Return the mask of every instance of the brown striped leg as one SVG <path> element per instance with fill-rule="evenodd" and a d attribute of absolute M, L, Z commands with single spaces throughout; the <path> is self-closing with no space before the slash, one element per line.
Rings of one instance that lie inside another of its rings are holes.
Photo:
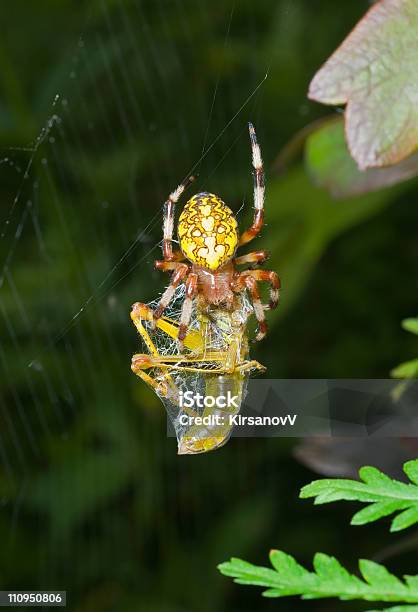
<path fill-rule="evenodd" d="M 253 240 L 259 233 L 263 225 L 264 213 L 264 196 L 265 190 L 263 165 L 260 148 L 256 136 L 255 130 L 252 124 L 249 122 L 249 129 L 252 151 L 252 163 L 254 170 L 254 216 L 252 226 L 241 235 L 239 242 L 239 247 Z"/>
<path fill-rule="evenodd" d="M 164 292 L 156 309 L 153 314 L 153 320 L 152 327 L 155 328 L 156 322 L 162 315 L 165 309 L 173 298 L 177 287 L 181 281 L 185 278 L 189 271 L 189 266 L 181 263 L 177 263 L 175 271 L 173 273 L 170 283 Z"/>
<path fill-rule="evenodd" d="M 266 336 L 267 332 L 267 324 L 265 319 L 264 308 L 261 302 L 260 296 L 257 285 L 257 281 L 253 277 L 249 276 L 245 276 L 244 279 L 245 286 L 246 286 L 250 293 L 255 315 L 258 322 L 258 328 L 256 336 L 256 341 L 260 341 Z"/>
<path fill-rule="evenodd" d="M 281 284 L 280 279 L 276 273 L 277 272 L 266 270 L 249 270 L 242 273 L 251 277 L 258 281 L 262 281 L 270 283 L 270 302 L 268 306 L 269 309 L 273 309 L 277 307 L 279 300 L 279 292 Z"/>
<path fill-rule="evenodd" d="M 186 283 L 186 293 L 182 308 L 179 327 L 178 340 L 181 347 L 186 336 L 190 322 L 192 313 L 193 299 L 197 292 L 197 285 L 198 277 L 196 273 L 191 273 L 188 277 Z"/>
<path fill-rule="evenodd" d="M 257 251 L 251 252 L 245 255 L 240 256 L 234 259 L 234 263 L 237 265 L 250 264 L 254 263 L 259 264 L 263 263 L 269 258 L 270 254 L 264 250 Z"/>
<path fill-rule="evenodd" d="M 180 265 L 181 266 L 186 265 L 176 261 L 166 261 L 158 260 L 154 262 L 154 267 L 158 270 L 165 272 L 167 272 L 172 271 L 178 269 Z"/>
<path fill-rule="evenodd" d="M 169 261 L 173 261 L 175 258 L 175 254 L 173 254 L 172 243 L 174 227 L 174 215 L 175 205 L 188 185 L 195 180 L 195 176 L 189 176 L 184 182 L 179 185 L 175 191 L 170 194 L 164 205 L 163 239 L 163 252 L 164 260 Z"/>

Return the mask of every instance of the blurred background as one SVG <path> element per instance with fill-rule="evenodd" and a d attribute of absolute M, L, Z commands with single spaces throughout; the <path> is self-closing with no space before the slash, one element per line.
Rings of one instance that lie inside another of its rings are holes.
<path fill-rule="evenodd" d="M 254 246 L 272 251 L 269 267 L 281 275 L 283 288 L 280 309 L 269 315 L 270 333 L 262 344 L 253 347 L 253 357 L 267 365 L 269 378 L 386 378 L 393 366 L 417 354 L 416 338 L 401 330 L 400 320 L 417 313 L 417 182 L 338 201 L 310 180 L 296 134 L 317 119 L 338 112 L 307 101 L 309 80 L 371 4 L 363 0 L 339 3 L 329 0 L 212 0 L 60 0 L 16 1 L 2 9 L 2 39 L 0 43 L 0 466 L 0 589 L 66 589 L 69 609 L 78 611 L 209 612 L 267 610 L 362 610 L 364 604 L 262 599 L 258 589 L 237 586 L 217 573 L 216 564 L 234 555 L 265 565 L 270 547 L 285 549 L 307 565 L 317 549 L 335 555 L 352 570 L 358 557 L 382 556 L 393 541 L 384 525 L 353 529 L 348 526 L 353 507 L 341 505 L 318 508 L 297 499 L 300 487 L 322 473 L 354 475 L 359 464 L 381 465 L 396 475 L 403 460 L 417 454 L 405 441 L 366 447 L 347 441 L 319 444 L 280 439 L 233 439 L 222 449 L 206 455 L 177 457 L 175 439 L 166 437 L 165 413 L 159 399 L 130 371 L 130 358 L 141 346 L 129 316 L 132 302 L 154 300 L 168 280 L 153 269 L 162 236 L 162 202 L 191 170 L 199 173 L 196 189 L 218 193 L 237 213 L 242 228 L 252 220 L 252 183 L 247 121 L 255 122 L 267 173 L 266 226 Z M 388 566 L 399 572 L 412 569 L 408 555 L 388 559 Z M 292 140 L 290 160 L 283 165 L 283 149 Z"/>

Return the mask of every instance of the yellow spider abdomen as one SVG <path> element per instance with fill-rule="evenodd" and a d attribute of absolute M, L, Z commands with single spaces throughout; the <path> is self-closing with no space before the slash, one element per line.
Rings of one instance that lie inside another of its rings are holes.
<path fill-rule="evenodd" d="M 234 254 L 238 243 L 237 222 L 230 208 L 226 206 L 224 202 L 214 194 L 204 192 L 194 195 L 186 204 L 179 218 L 178 235 L 181 249 L 183 253 L 190 261 L 210 270 L 216 270 L 230 260 Z"/>

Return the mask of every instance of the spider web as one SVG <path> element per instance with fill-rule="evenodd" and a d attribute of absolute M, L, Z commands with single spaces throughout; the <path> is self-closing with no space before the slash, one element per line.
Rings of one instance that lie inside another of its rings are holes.
<path fill-rule="evenodd" d="M 241 327 L 245 329 L 248 319 L 253 312 L 253 308 L 246 292 L 239 295 L 239 305 L 233 315 L 233 319 L 225 315 L 222 310 L 214 309 L 211 314 L 212 318 L 212 324 L 207 326 L 205 330 L 204 341 L 204 354 L 213 351 L 222 350 L 226 348 L 226 338 L 230 338 L 233 333 L 233 321 Z M 164 356 L 171 355 L 180 356 L 184 353 L 179 349 L 179 345 L 176 339 L 158 329 L 152 333 L 152 339 L 160 355 Z M 176 289 L 172 300 L 164 311 L 164 317 L 179 323 L 185 295 L 185 284 L 180 284 Z M 193 306 L 190 323 L 188 329 L 193 330 L 200 331 L 200 324 L 195 299 Z M 148 303 L 149 308 L 154 311 L 159 304 L 160 297 Z M 144 321 L 147 331 L 151 334 L 151 329 L 148 322 Z M 208 363 L 208 368 L 216 367 L 214 364 Z"/>
<path fill-rule="evenodd" d="M 221 446 L 228 440 L 232 432 L 232 427 L 228 425 L 230 415 L 237 414 L 246 393 L 248 378 L 253 368 L 248 368 L 245 372 L 217 373 L 220 366 L 225 368 L 226 356 L 230 346 L 243 332 L 244 336 L 243 342 L 247 342 L 246 333 L 247 322 L 254 310 L 245 291 L 237 299 L 237 305 L 232 314 L 216 307 L 208 310 L 208 314 L 203 316 L 206 322 L 202 324 L 202 313 L 199 313 L 195 299 L 189 326 L 189 333 L 197 332 L 203 340 L 203 348 L 196 351 L 180 348 L 177 340 L 160 328 L 152 329 L 150 320 L 143 319 L 142 323 L 160 357 L 177 358 L 174 367 L 169 369 L 153 367 L 147 371 L 155 383 L 162 386 L 157 393 L 165 407 L 177 438 L 179 454 L 193 454 Z M 228 392 L 239 398 L 239 403 L 220 408 L 215 405 L 207 407 L 204 403 L 196 404 L 189 410 L 179 400 L 187 391 L 195 398 L 199 395 L 204 398 L 210 395 L 215 398 L 221 396 L 228 397 Z M 185 295 L 185 285 L 181 285 L 176 289 L 173 299 L 164 312 L 164 318 L 178 324 Z M 193 419 L 187 422 L 181 421 L 185 415 L 193 417 L 207 417 L 207 423 L 195 424 Z M 213 353 L 222 353 L 225 357 L 221 364 L 213 359 Z M 154 300 L 148 306 L 153 312 L 157 307 L 160 300 Z M 238 354 L 246 352 L 239 339 Z M 142 337 L 144 350 L 150 354 L 147 344 Z M 225 426 L 221 427 L 216 420 L 216 415 Z"/>
<path fill-rule="evenodd" d="M 191 16 L 185 2 L 106 1 L 97 2 L 73 47 L 63 59 L 51 57 L 51 72 L 38 98 L 37 133 L 32 142 L 4 147 L 0 158 L 0 171 L 5 190 L 0 227 L 0 317 L 2 321 L 0 417 L 1 496 L 11 521 L 10 547 L 14 541 L 22 509 L 47 513 L 62 527 L 47 495 L 41 472 L 46 463 L 54 466 L 57 439 L 65 452 L 83 455 L 91 437 L 106 441 L 112 448 L 140 446 L 154 426 L 146 417 L 152 394 L 129 370 L 130 355 L 138 351 L 138 341 L 129 319 L 130 304 L 155 299 L 155 287 L 163 288 L 168 280 L 153 270 L 153 259 L 160 255 L 162 204 L 171 190 L 191 171 L 199 171 L 199 184 L 229 197 L 235 211 L 245 198 L 251 208 L 252 188 L 247 119 L 257 120 L 259 100 L 268 69 L 267 61 L 244 67 L 237 76 L 238 83 L 244 76 L 248 83 L 245 96 L 235 94 L 235 84 L 224 67 L 238 9 L 235 1 L 216 11 L 207 3 L 198 2 Z M 199 86 L 200 55 L 189 54 L 194 42 L 209 36 L 216 40 L 218 57 L 210 95 Z M 176 342 L 159 336 L 158 349 L 162 355 L 178 351 Z M 176 381 L 185 388 L 198 389 L 203 377 Z M 177 319 L 183 296 L 180 289 L 169 315 Z M 129 415 L 132 430 L 140 432 L 136 438 L 127 433 L 123 419 L 124 409 Z M 61 494 L 63 506 L 71 507 L 73 488 Z M 54 585 L 54 571 L 49 564 L 45 574 Z M 248 168 L 247 181 L 242 182 L 242 168 Z M 214 334 L 211 341 L 217 347 L 220 341 Z"/>

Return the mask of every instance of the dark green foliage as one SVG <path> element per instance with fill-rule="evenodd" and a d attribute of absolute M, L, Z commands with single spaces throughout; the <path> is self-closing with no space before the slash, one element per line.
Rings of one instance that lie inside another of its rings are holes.
<path fill-rule="evenodd" d="M 178 459 L 174 439 L 167 439 L 161 402 L 130 372 L 130 357 L 140 346 L 128 314 L 133 301 L 154 299 L 168 279 L 152 269 L 161 238 L 161 207 L 165 197 L 199 159 L 204 141 L 212 148 L 199 166 L 198 189 L 214 190 L 237 212 L 242 227 L 251 220 L 252 187 L 246 123 L 250 118 L 256 124 L 267 169 L 266 227 L 254 247 L 272 249 L 271 265 L 283 280 L 282 305 L 270 320 L 270 334 L 262 346 L 253 346 L 253 355 L 268 366 L 269 377 L 385 376 L 390 367 L 413 352 L 415 336 L 399 333 L 399 320 L 416 309 L 416 187 L 412 185 L 335 203 L 324 189 L 314 187 L 300 162 L 279 178 L 271 170 L 276 155 L 293 134 L 324 112 L 320 105 L 306 102 L 307 85 L 314 72 L 365 10 L 366 1 L 358 0 L 337 7 L 331 0 L 282 0 L 223 2 L 154 0 L 18 1 L 6 5 L 0 49 L 0 178 L 0 278 L 0 500 L 0 588 L 67 588 L 72 610 L 89 611 L 203 612 L 258 609 L 258 596 L 233 592 L 215 569 L 216 562 L 231 555 L 259 555 L 272 540 L 302 556 L 322 546 L 337 552 L 344 541 L 343 564 L 358 552 L 332 511 L 322 519 L 310 509 L 296 506 L 298 488 L 310 477 L 291 457 L 291 441 L 236 439 L 218 452 L 206 456 Z M 268 78 L 227 129 L 223 130 L 269 71 Z M 379 537 L 364 535 L 370 554 L 382 545 Z"/>

